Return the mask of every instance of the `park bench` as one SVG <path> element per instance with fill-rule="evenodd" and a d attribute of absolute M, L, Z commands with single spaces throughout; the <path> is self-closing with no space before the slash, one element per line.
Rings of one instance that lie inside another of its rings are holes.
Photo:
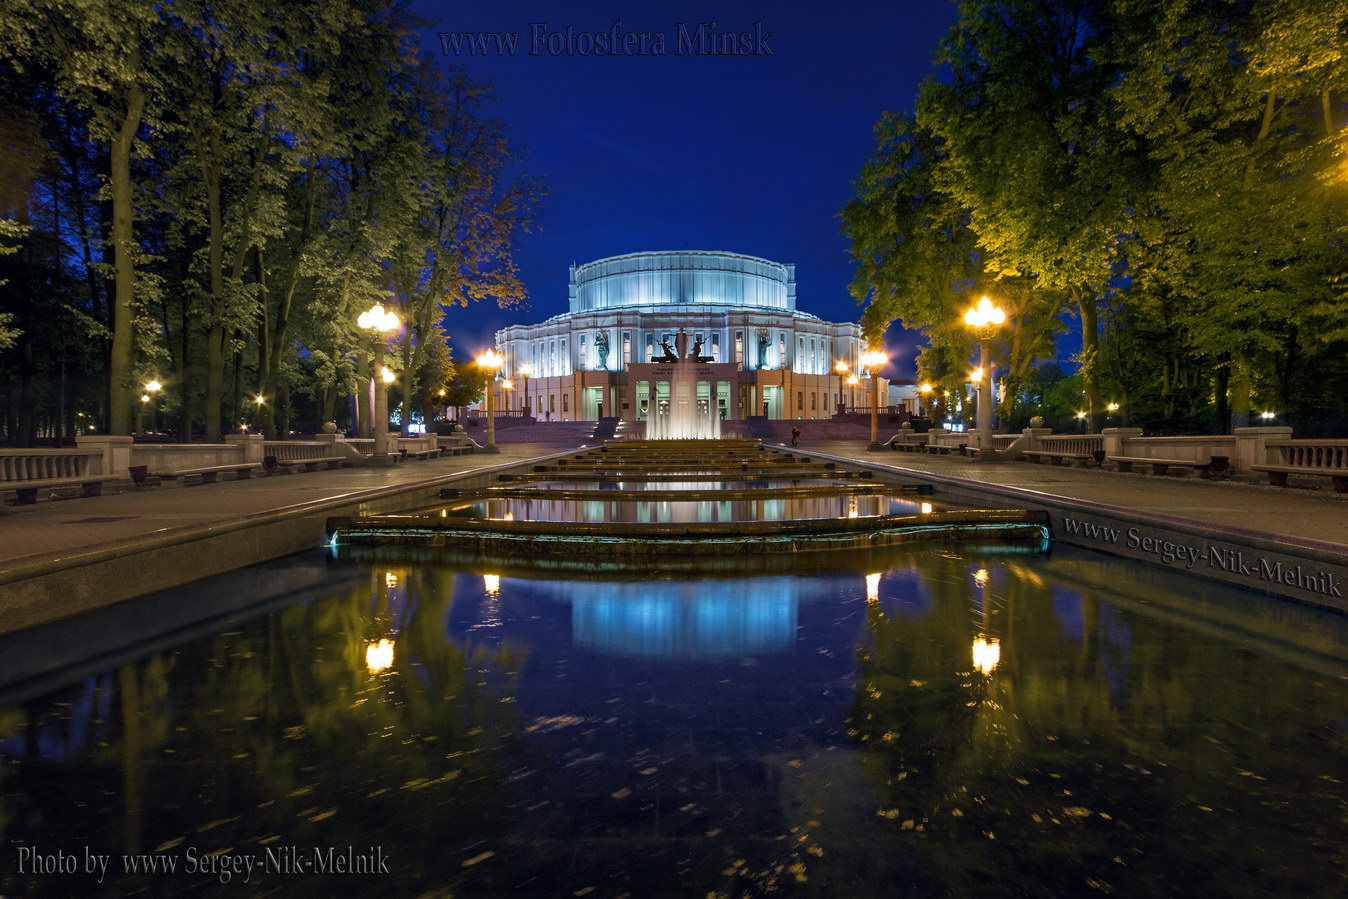
<path fill-rule="evenodd" d="M 301 468 L 305 471 L 315 471 L 322 467 L 330 469 L 340 468 L 347 460 L 341 455 L 324 455 L 324 451 L 330 451 L 330 445 L 300 441 L 265 441 L 264 446 L 264 467 L 268 474 L 289 474 Z"/>
<path fill-rule="evenodd" d="M 1170 468 L 1180 468 L 1195 471 L 1201 478 L 1209 478 L 1213 470 L 1213 464 L 1211 459 L 1205 461 L 1170 459 L 1143 457 L 1112 456 L 1108 459 L 1114 463 L 1118 472 L 1131 472 L 1134 465 L 1150 465 L 1152 475 L 1166 475 Z"/>
<path fill-rule="evenodd" d="M 952 447 L 936 444 L 930 444 L 925 444 L 926 453 L 933 455 L 949 455 L 952 449 Z"/>
<path fill-rule="evenodd" d="M 1048 460 L 1049 464 L 1059 466 L 1073 462 L 1078 462 L 1084 467 L 1094 460 L 1094 454 L 1090 452 L 1070 452 L 1060 451 L 1026 450 L 1021 453 L 1031 463 L 1038 464 L 1041 458 Z"/>
<path fill-rule="evenodd" d="M 1273 486 L 1287 486 L 1288 475 L 1330 477 L 1335 492 L 1348 492 L 1348 471 L 1340 473 L 1309 467 L 1290 465 L 1255 464 L 1250 466 L 1252 470 L 1265 473 L 1268 477 L 1268 483 Z"/>
<path fill-rule="evenodd" d="M 910 452 L 925 452 L 928 445 L 926 441 L 907 442 L 899 440 L 897 436 L 889 441 L 888 444 L 892 450 Z"/>
<path fill-rule="evenodd" d="M 433 458 L 438 458 L 444 454 L 439 447 L 434 449 L 428 449 L 413 451 L 403 450 L 401 451 L 404 456 L 420 460 L 425 460 Z"/>
<path fill-rule="evenodd" d="M 336 469 L 341 468 L 345 460 L 340 456 L 305 458 L 281 458 L 273 456 L 267 456 L 264 461 L 263 466 L 268 474 L 289 474 L 301 469 L 308 472 L 320 470 L 320 466 L 329 469 Z"/>
<path fill-rule="evenodd" d="M 261 471 L 263 467 L 262 463 L 232 463 L 223 465 L 154 472 L 153 476 L 159 479 L 161 485 L 173 486 L 178 484 L 185 485 L 189 483 L 207 484 L 216 483 L 219 475 L 232 473 L 235 480 L 253 478 L 255 473 Z"/>
<path fill-rule="evenodd" d="M 79 486 L 85 496 L 101 496 L 103 483 L 120 479 L 114 475 L 97 474 L 89 471 L 93 459 L 101 458 L 102 453 L 64 450 L 35 450 L 31 451 L 0 451 L 0 490 L 14 491 L 17 504 L 36 504 L 38 490 Z"/>
<path fill-rule="evenodd" d="M 1252 470 L 1265 473 L 1271 486 L 1286 486 L 1289 475 L 1304 477 L 1329 477 L 1336 492 L 1348 492 L 1348 439 L 1299 439 L 1268 442 L 1267 449 L 1270 457 L 1268 461 L 1250 466 Z"/>

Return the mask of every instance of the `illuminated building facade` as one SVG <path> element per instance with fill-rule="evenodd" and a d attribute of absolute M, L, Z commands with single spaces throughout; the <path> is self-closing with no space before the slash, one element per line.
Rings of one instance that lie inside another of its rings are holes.
<path fill-rule="evenodd" d="M 850 389 L 834 369 L 839 360 L 847 363 L 849 372 L 859 372 L 863 341 L 859 324 L 828 322 L 796 308 L 795 266 L 726 251 L 637 252 L 570 267 L 568 311 L 538 324 L 511 326 L 496 333 L 497 350 L 507 359 L 500 375 L 513 381 L 509 397 L 497 388 L 501 409 L 546 420 L 595 420 L 608 415 L 641 422 L 669 396 L 668 349 L 678 345 L 679 333 L 698 361 L 697 403 L 728 421 L 757 414 L 776 419 L 815 419 L 832 417 L 839 405 L 865 406 L 870 395 L 868 378 Z"/>

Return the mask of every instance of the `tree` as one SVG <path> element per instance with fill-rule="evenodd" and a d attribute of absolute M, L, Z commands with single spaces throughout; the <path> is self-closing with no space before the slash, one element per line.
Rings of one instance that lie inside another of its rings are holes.
<path fill-rule="evenodd" d="M 938 60 L 950 67 L 950 81 L 926 80 L 918 95 L 917 120 L 942 139 L 943 156 L 935 177 L 936 185 L 969 211 L 969 225 L 987 254 L 986 267 L 1001 276 L 1027 276 L 1036 288 L 1070 298 L 1080 314 L 1083 347 L 1081 360 L 1091 416 L 1100 406 L 1095 365 L 1098 329 L 1097 301 L 1107 291 L 1126 217 L 1127 156 L 1106 138 L 1110 127 L 1103 93 L 1119 73 L 1101 61 L 1098 53 L 1111 31 L 1111 15 L 1105 0 L 965 0 L 957 26 L 943 44 Z"/>
<path fill-rule="evenodd" d="M 1213 364 L 1219 418 L 1225 422 L 1228 398 L 1234 424 L 1246 423 L 1252 405 L 1261 398 L 1288 409 L 1299 369 L 1326 349 L 1319 334 L 1334 340 L 1348 336 L 1342 304 L 1335 301 L 1333 279 L 1342 269 L 1343 189 L 1325 177 L 1343 143 L 1333 115 L 1332 92 L 1345 86 L 1342 50 L 1346 16 L 1335 5 L 1243 2 L 1215 4 L 1193 0 L 1177 3 L 1119 0 L 1125 23 L 1116 36 L 1113 57 L 1130 61 L 1126 76 L 1110 89 L 1122 133 L 1140 147 L 1155 173 L 1153 188 L 1139 208 L 1138 236 L 1129 259 L 1184 334 L 1185 350 Z M 1339 203 L 1326 202 L 1337 188 Z"/>
<path fill-rule="evenodd" d="M 428 62 L 422 62 L 416 96 L 416 110 L 425 128 L 424 166 L 415 172 L 419 199 L 410 206 L 415 215 L 402 230 L 387 263 L 389 278 L 407 321 L 401 345 L 405 383 L 402 417 L 404 432 L 410 427 L 413 395 L 427 396 L 427 364 L 439 330 L 442 307 L 492 299 L 503 309 L 521 302 L 526 294 L 512 256 L 516 239 L 533 228 L 543 190 L 541 183 L 525 174 L 503 185 L 504 169 L 518 158 L 500 122 L 481 116 L 488 89 L 457 70 L 445 81 Z"/>
<path fill-rule="evenodd" d="M 963 390 L 968 372 L 966 363 L 976 343 L 961 316 L 983 291 L 994 294 L 1016 324 L 997 336 L 997 357 L 1014 383 L 1025 377 L 1035 360 L 1051 354 L 1059 300 L 1052 291 L 1036 291 L 1026 279 L 1012 275 L 998 279 L 984 267 L 986 254 L 969 225 L 970 211 L 937 185 L 937 171 L 944 162 L 941 140 L 909 114 L 885 114 L 876 128 L 877 148 L 855 185 L 855 195 L 842 212 L 844 233 L 850 238 L 857 271 L 850 288 L 858 301 L 868 303 L 862 319 L 867 333 L 875 340 L 893 320 L 927 335 L 929 343 L 919 356 L 919 366 L 928 380 L 944 389 Z M 1002 420 L 1009 420 L 1010 408 L 1005 409 Z M 1016 392 L 1005 393 L 1008 404 Z"/>
<path fill-rule="evenodd" d="M 4 0 L 0 3 L 1 43 L 17 68 L 36 63 L 48 67 L 55 75 L 56 88 L 64 99 L 88 113 L 89 138 L 107 148 L 106 187 L 110 204 L 110 242 L 112 250 L 114 287 L 109 382 L 108 427 L 112 434 L 129 434 L 134 382 L 134 338 L 137 279 L 137 254 L 131 161 L 157 84 L 154 50 L 160 35 L 158 6 L 145 0 L 41 0 L 33 4 Z"/>

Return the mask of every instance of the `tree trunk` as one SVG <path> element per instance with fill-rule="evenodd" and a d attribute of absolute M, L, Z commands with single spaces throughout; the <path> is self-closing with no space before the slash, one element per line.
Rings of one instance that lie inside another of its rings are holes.
<path fill-rule="evenodd" d="M 241 350 L 236 350 L 233 361 L 233 371 L 232 394 L 230 407 L 231 413 L 231 418 L 230 431 L 244 421 L 242 393 L 242 380 L 243 358 Z M 240 339 L 241 335 L 236 332 L 235 339 Z"/>
<path fill-rule="evenodd" d="M 1229 382 L 1230 390 L 1231 419 L 1230 424 L 1231 431 L 1236 428 L 1249 426 L 1252 387 L 1251 364 L 1246 353 L 1242 351 L 1236 355 Z"/>
<path fill-rule="evenodd" d="M 187 443 L 192 440 L 192 391 L 194 380 L 193 374 L 195 365 L 191 352 L 191 317 L 190 303 L 184 295 L 180 303 L 180 311 L 181 317 L 179 334 L 181 345 L 179 356 L 178 382 L 177 386 L 180 404 L 178 429 L 180 442 Z M 184 282 L 188 271 L 188 261 L 185 253 L 183 259 Z"/>
<path fill-rule="evenodd" d="M 409 324 L 404 330 L 402 350 L 403 368 L 400 402 L 400 429 L 403 436 L 411 436 L 411 416 L 412 406 L 411 391 L 413 380 L 413 370 L 414 352 L 412 344 L 412 328 Z"/>
<path fill-rule="evenodd" d="M 132 81 L 127 87 L 126 110 L 110 143 L 109 187 L 112 205 L 112 240 L 115 264 L 114 273 L 113 333 L 108 382 L 109 409 L 108 414 L 109 433 L 115 435 L 130 434 L 130 419 L 133 396 L 135 264 L 133 189 L 130 168 L 132 146 L 141 122 L 144 103 L 144 90 Z M 140 50 L 137 46 L 129 63 L 131 71 L 138 70 Z"/>
<path fill-rule="evenodd" d="M 260 312 L 258 323 L 258 355 L 257 393 L 265 399 L 264 403 L 257 405 L 254 427 L 262 432 L 266 439 L 276 439 L 275 415 L 277 398 L 270 366 L 272 357 L 270 351 L 273 339 L 269 314 L 270 299 L 268 294 L 263 247 L 254 247 L 255 282 L 258 288 L 258 305 Z"/>
<path fill-rule="evenodd" d="M 270 334 L 269 355 L 265 362 L 265 371 L 259 371 L 260 390 L 265 395 L 279 395 L 277 383 L 284 349 L 286 345 L 289 321 L 305 250 L 311 237 L 317 191 L 316 162 L 314 156 L 310 154 L 305 189 L 305 204 L 298 239 L 291 248 L 286 274 L 278 299 L 275 321 Z M 263 414 L 264 431 L 271 435 L 275 435 L 274 410 L 269 409 Z M 264 322 L 267 315 L 267 307 L 265 303 L 262 308 Z"/>
<path fill-rule="evenodd" d="M 218 145 L 213 131 L 208 153 L 203 155 L 201 170 L 207 210 L 208 237 L 207 258 L 211 313 L 208 333 L 206 390 L 204 401 L 204 438 L 207 443 L 219 442 L 222 431 L 221 406 L 221 392 L 225 359 L 225 347 L 223 249 L 224 238 L 218 168 L 213 164 L 218 157 Z"/>
<path fill-rule="evenodd" d="M 1214 381 L 1215 406 L 1217 423 L 1222 433 L 1229 433 L 1228 394 L 1230 375 L 1228 365 L 1224 362 L 1218 364 L 1215 374 Z"/>
<path fill-rule="evenodd" d="M 1094 433 L 1097 429 L 1097 416 L 1101 407 L 1098 380 L 1098 357 L 1099 353 L 1098 314 L 1095 295 L 1088 290 L 1078 288 L 1076 297 L 1082 321 L 1082 376 L 1087 406 L 1087 418 L 1090 431 Z"/>
<path fill-rule="evenodd" d="M 35 444 L 37 427 L 35 417 L 37 401 L 35 380 L 36 376 L 33 347 L 34 341 L 30 331 L 26 330 L 20 338 L 19 352 L 20 358 L 20 391 L 18 409 L 17 429 L 15 435 L 15 446 L 23 448 L 32 448 Z"/>

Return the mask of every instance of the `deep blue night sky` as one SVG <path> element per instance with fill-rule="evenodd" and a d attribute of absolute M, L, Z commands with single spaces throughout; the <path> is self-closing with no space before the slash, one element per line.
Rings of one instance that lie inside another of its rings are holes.
<path fill-rule="evenodd" d="M 417 0 L 412 9 L 436 23 L 425 28 L 425 49 L 495 86 L 494 115 L 506 123 L 513 141 L 528 153 L 524 168 L 545 178 L 550 188 L 541 218 L 543 232 L 525 236 L 517 257 L 530 294 L 528 309 L 506 311 L 485 304 L 449 312 L 450 339 L 458 354 L 473 354 L 490 344 L 493 330 L 506 324 L 533 322 L 566 311 L 567 265 L 629 252 L 686 248 L 736 251 L 797 265 L 798 307 L 831 320 L 855 320 L 861 311 L 846 289 L 853 272 L 837 216 L 873 146 L 872 128 L 882 111 L 910 109 L 919 80 L 935 71 L 931 55 L 956 16 L 953 0 L 902 0 L 898 2 L 772 3 L 721 2 L 567 3 L 521 0 Z M 662 32 L 667 55 L 603 56 L 531 54 L 531 23 L 544 23 L 547 33 L 609 31 L 616 21 L 625 32 Z M 679 22 L 689 30 L 714 21 L 720 31 L 750 32 L 759 21 L 773 56 L 676 56 Z M 515 54 L 443 53 L 439 32 L 520 32 Z M 912 376 L 913 337 L 891 334 L 894 376 Z"/>

